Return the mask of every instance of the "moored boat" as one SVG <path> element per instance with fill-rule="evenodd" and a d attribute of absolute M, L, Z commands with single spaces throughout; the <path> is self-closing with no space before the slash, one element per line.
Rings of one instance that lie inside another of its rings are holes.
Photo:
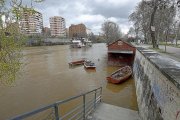
<path fill-rule="evenodd" d="M 91 62 L 93 61 L 86 60 L 84 63 L 84 67 L 87 69 L 95 69 L 96 68 L 95 63 Z"/>
<path fill-rule="evenodd" d="M 83 65 L 85 61 L 85 59 L 80 59 L 82 60 L 77 60 L 70 62 L 69 61 L 69 65 Z"/>
<path fill-rule="evenodd" d="M 70 46 L 73 48 L 81 48 L 82 46 L 82 42 L 79 40 L 72 40 Z"/>
<path fill-rule="evenodd" d="M 116 84 L 121 83 L 127 80 L 128 80 L 128 79 L 132 74 L 132 70 L 130 66 L 126 66 L 124 67 L 123 67 L 119 69 L 113 73 L 108 77 L 107 78 L 108 82 Z"/>
<path fill-rule="evenodd" d="M 92 47 L 92 41 L 88 40 L 87 38 L 83 38 L 83 42 L 86 47 Z"/>
<path fill-rule="evenodd" d="M 73 38 L 71 41 L 70 47 L 72 48 L 76 48 L 87 47 L 91 47 L 92 45 L 92 41 L 90 41 L 86 38 Z"/>

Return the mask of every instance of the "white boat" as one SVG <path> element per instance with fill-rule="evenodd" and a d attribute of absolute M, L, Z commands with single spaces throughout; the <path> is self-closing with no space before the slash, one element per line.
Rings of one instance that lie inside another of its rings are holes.
<path fill-rule="evenodd" d="M 88 38 L 83 38 L 83 44 L 87 47 L 91 47 L 92 46 L 92 42 L 87 39 Z"/>
<path fill-rule="evenodd" d="M 82 42 L 79 40 L 72 40 L 71 45 L 69 45 L 73 48 L 81 48 L 82 46 Z"/>
<path fill-rule="evenodd" d="M 91 47 L 92 46 L 92 42 L 90 41 L 86 38 L 81 38 L 79 39 L 75 39 L 71 41 L 71 45 L 69 45 L 73 48 L 77 48 L 86 47 Z"/>

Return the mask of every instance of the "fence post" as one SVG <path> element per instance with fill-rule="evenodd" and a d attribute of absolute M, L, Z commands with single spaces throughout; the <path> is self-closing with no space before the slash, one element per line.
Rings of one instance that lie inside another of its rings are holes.
<path fill-rule="evenodd" d="M 83 94 L 83 119 L 85 120 L 86 116 L 86 109 L 85 106 L 86 108 L 85 103 L 86 105 L 85 98 L 85 94 Z"/>
<path fill-rule="evenodd" d="M 54 107 L 55 113 L 55 120 L 59 120 L 59 114 L 58 105 L 56 103 Z"/>
<path fill-rule="evenodd" d="M 95 94 L 94 98 L 95 96 L 94 101 L 94 110 L 96 107 L 96 102 L 97 94 L 97 90 L 95 90 Z"/>
<path fill-rule="evenodd" d="M 100 103 L 102 100 L 101 101 L 102 97 L 102 87 L 100 87 L 100 94 L 101 98 L 100 96 Z"/>

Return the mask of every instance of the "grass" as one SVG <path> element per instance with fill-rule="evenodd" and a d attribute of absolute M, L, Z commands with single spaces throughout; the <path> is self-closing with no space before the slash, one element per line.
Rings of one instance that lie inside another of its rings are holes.
<path fill-rule="evenodd" d="M 164 45 L 165 47 L 165 45 L 174 47 L 179 48 L 180 48 L 180 44 L 177 44 L 177 46 L 174 44 L 170 42 L 167 42 L 167 45 L 166 42 L 160 42 L 159 45 Z"/>
<path fill-rule="evenodd" d="M 164 51 L 164 50 L 158 48 L 154 48 L 150 47 L 148 48 L 151 49 L 160 53 L 169 54 L 167 55 L 172 55 L 174 53 L 169 53 Z"/>
<path fill-rule="evenodd" d="M 163 50 L 158 48 L 155 48 L 149 47 L 149 49 L 155 50 L 155 51 L 163 53 L 167 53 Z"/>

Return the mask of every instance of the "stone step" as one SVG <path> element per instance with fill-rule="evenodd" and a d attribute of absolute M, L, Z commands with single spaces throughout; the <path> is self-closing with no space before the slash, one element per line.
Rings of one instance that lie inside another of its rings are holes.
<path fill-rule="evenodd" d="M 89 120 L 140 120 L 139 117 L 138 112 L 133 110 L 128 109 L 120 107 L 119 107 L 112 105 L 104 103 L 100 103 L 94 113 L 86 118 Z"/>

